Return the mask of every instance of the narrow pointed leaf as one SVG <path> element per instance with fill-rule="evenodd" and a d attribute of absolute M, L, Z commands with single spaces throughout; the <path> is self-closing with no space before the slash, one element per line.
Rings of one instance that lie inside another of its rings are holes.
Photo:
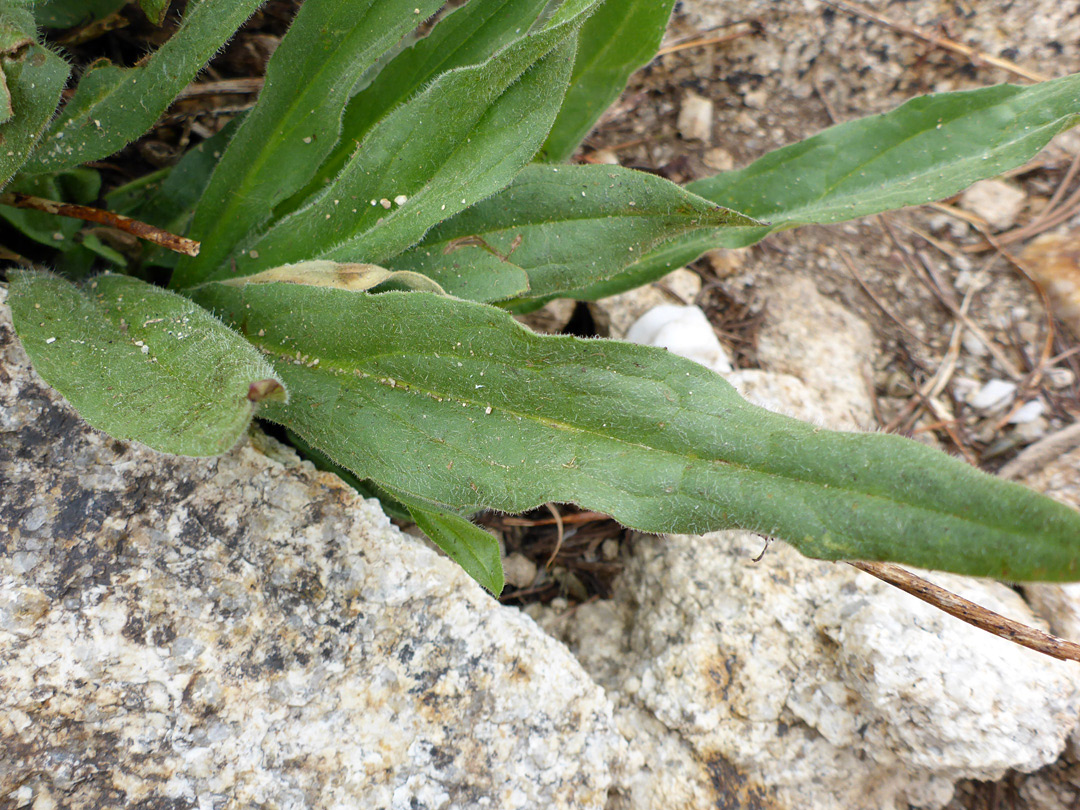
<path fill-rule="evenodd" d="M 426 510 L 410 506 L 409 511 L 414 522 L 428 537 L 480 584 L 497 597 L 502 591 L 505 583 L 498 540 L 492 535 L 465 518 L 449 512 Z"/>
<path fill-rule="evenodd" d="M 631 73 L 650 62 L 656 55 L 674 4 L 674 0 L 608 0 L 587 20 L 580 33 L 578 51 L 567 97 L 542 151 L 545 161 L 560 162 L 568 160 L 582 140 L 623 90 Z"/>
<path fill-rule="evenodd" d="M 190 235 L 204 244 L 199 256 L 180 263 L 174 285 L 185 286 L 202 280 L 226 260 L 238 242 L 269 217 L 273 207 L 306 184 L 339 139 L 342 111 L 358 78 L 386 51 L 442 5 L 440 0 L 340 0 L 332 2 L 325 0 L 303 4 L 290 29 L 267 66 L 266 81 L 257 105 L 246 117 L 218 165 L 195 216 Z"/>
<path fill-rule="evenodd" d="M 34 43 L 10 53 L 0 55 L 0 66 L 9 98 L 11 115 L 0 127 L 0 188 L 4 187 L 29 158 L 56 109 L 70 70 L 62 58 L 41 45 Z"/>
<path fill-rule="evenodd" d="M 434 228 L 418 246 L 388 261 L 392 268 L 413 270 L 439 279 L 454 272 L 479 281 L 518 267 L 528 275 L 528 297 L 547 297 L 596 283 L 617 275 L 643 255 L 684 234 L 705 232 L 712 236 L 718 229 L 759 230 L 761 223 L 714 204 L 656 176 L 612 166 L 531 166 L 526 167 L 509 187 Z M 473 295 L 457 293 L 476 301 Z"/>
<path fill-rule="evenodd" d="M 287 204 L 283 213 L 289 213 L 339 173 L 369 129 L 392 109 L 421 90 L 439 75 L 449 70 L 485 61 L 497 50 L 525 33 L 546 4 L 546 0 L 471 0 L 467 4 L 449 13 L 439 21 L 430 34 L 399 54 L 380 71 L 376 80 L 350 100 L 343 115 L 340 141 L 293 204 Z"/>
<path fill-rule="evenodd" d="M 111 155 L 149 130 L 177 95 L 264 0 L 192 0 L 179 30 L 142 65 L 125 69 L 103 62 L 91 67 L 81 79 L 74 94 L 50 128 L 31 162 L 24 169 L 28 172 L 57 171 Z"/>
<path fill-rule="evenodd" d="M 1002 85 L 977 90 L 929 95 L 911 100 L 893 111 L 841 124 L 801 142 L 770 152 L 744 169 L 688 183 L 687 190 L 770 224 L 762 229 L 686 235 L 647 256 L 621 276 L 571 294 L 580 300 L 594 300 L 645 284 L 717 247 L 745 247 L 772 233 L 810 223 L 828 224 L 937 200 L 957 193 L 976 181 L 996 176 L 1029 160 L 1057 134 L 1080 122 L 1080 73 L 1026 87 Z"/>
<path fill-rule="evenodd" d="M 84 289 L 49 274 L 9 271 L 11 282 L 8 300 L 17 332 L 37 372 L 64 396 L 88 423 L 119 439 L 134 439 L 162 452 L 193 456 L 217 455 L 226 451 L 242 436 L 258 403 L 285 398 L 283 384 L 265 359 L 246 341 L 188 299 L 126 276 L 99 276 Z"/>
<path fill-rule="evenodd" d="M 266 267 L 316 257 L 335 260 L 380 263 L 417 242 L 432 225 L 506 186 L 536 152 L 557 110 L 569 76 L 574 44 L 572 32 L 560 43 L 535 38 L 514 45 L 482 66 L 446 73 L 423 94 L 401 106 L 371 131 L 339 178 L 311 204 L 282 220 L 235 258 L 233 266 L 220 268 L 212 277 L 249 274 Z M 417 137 L 426 122 L 440 122 Z"/>
<path fill-rule="evenodd" d="M 1047 144 L 1052 137 L 1080 122 L 1080 73 L 1026 87 L 1001 85 L 977 90 L 927 95 L 913 99 L 890 112 L 836 125 L 808 139 L 767 154 L 743 170 L 721 174 L 690 183 L 688 189 L 718 203 L 771 222 L 772 231 L 809 223 L 832 223 L 940 199 L 1025 162 Z"/>
<path fill-rule="evenodd" d="M 784 538 L 807 555 L 821 558 L 886 560 L 1012 580 L 1080 578 L 1080 513 L 1017 485 L 995 479 L 928 447 L 892 435 L 835 433 L 760 409 L 742 400 L 725 380 L 699 365 L 657 349 L 607 341 L 532 334 L 498 308 L 422 293 L 365 294 L 284 284 L 233 286 L 214 284 L 199 291 L 200 300 L 234 322 L 272 360 L 292 394 L 289 404 L 266 412 L 354 473 L 434 508 L 464 513 L 487 507 L 516 512 L 550 501 L 572 502 L 610 514 L 630 527 L 653 532 L 698 532 L 738 526 Z"/>

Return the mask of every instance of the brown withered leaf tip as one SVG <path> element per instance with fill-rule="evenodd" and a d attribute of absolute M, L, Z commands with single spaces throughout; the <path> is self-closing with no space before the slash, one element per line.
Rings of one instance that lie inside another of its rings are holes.
<path fill-rule="evenodd" d="M 260 380 L 251 383 L 248 388 L 247 399 L 253 403 L 258 403 L 269 400 L 272 401 L 284 401 L 286 393 L 284 387 L 276 379 L 269 378 Z"/>

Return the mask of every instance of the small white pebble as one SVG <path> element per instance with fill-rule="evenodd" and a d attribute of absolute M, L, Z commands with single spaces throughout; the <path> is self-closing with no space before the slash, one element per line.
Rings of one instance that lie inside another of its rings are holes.
<path fill-rule="evenodd" d="M 1013 383 L 998 379 L 992 379 L 967 399 L 968 404 L 978 410 L 988 410 L 1007 403 L 1014 396 L 1017 386 Z"/>
<path fill-rule="evenodd" d="M 390 200 L 386 198 L 381 198 L 380 203 L 384 209 L 389 209 L 392 204 Z"/>
<path fill-rule="evenodd" d="M 51 344 L 56 341 L 56 337 L 51 337 L 45 340 L 47 344 Z"/>
<path fill-rule="evenodd" d="M 303 142 L 306 144 L 310 144 L 313 140 L 311 136 L 306 136 L 308 137 L 303 138 Z"/>
<path fill-rule="evenodd" d="M 400 206 L 405 204 L 408 200 L 407 196 L 403 194 L 398 194 L 394 199 L 394 203 Z"/>
<path fill-rule="evenodd" d="M 1035 421 L 1042 415 L 1045 409 L 1044 403 L 1040 400 L 1036 399 L 1026 403 L 1014 413 L 1009 419 L 1009 423 L 1014 424 L 1024 424 Z"/>

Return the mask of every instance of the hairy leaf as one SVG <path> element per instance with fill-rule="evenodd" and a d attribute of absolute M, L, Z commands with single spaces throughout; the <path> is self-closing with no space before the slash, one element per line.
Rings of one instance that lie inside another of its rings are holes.
<path fill-rule="evenodd" d="M 995 479 L 923 445 L 891 435 L 836 433 L 748 405 L 726 381 L 699 365 L 657 349 L 608 341 L 534 335 L 497 308 L 423 293 L 366 294 L 288 284 L 233 286 L 215 284 L 198 291 L 201 300 L 235 323 L 273 362 L 293 395 L 289 405 L 269 407 L 268 413 L 356 474 L 437 509 L 466 513 L 484 507 L 517 512 L 551 501 L 574 502 L 610 514 L 628 526 L 648 531 L 696 533 L 737 526 L 785 538 L 806 555 L 822 558 L 886 560 L 1012 580 L 1080 578 L 1080 513 L 1017 485 Z"/>
<path fill-rule="evenodd" d="M 172 101 L 214 54 L 264 0 L 191 0 L 179 30 L 144 63 L 138 67 L 121 68 L 103 61 L 93 65 L 81 79 L 74 94 L 49 129 L 34 157 L 24 169 L 28 172 L 57 171 L 111 155 L 150 129 Z"/>
<path fill-rule="evenodd" d="M 440 0 L 415 0 L 407 4 L 394 0 L 315 1 L 303 4 L 294 22 L 268 64 L 265 85 L 256 107 L 247 115 L 217 167 L 195 215 L 190 235 L 204 243 L 199 256 L 180 263 L 174 283 L 182 287 L 205 279 L 225 261 L 236 246 L 251 230 L 268 219 L 273 207 L 306 184 L 339 139 L 343 109 L 358 78 L 375 60 L 440 6 Z M 295 258 L 312 258 L 314 254 Z"/>
<path fill-rule="evenodd" d="M 68 28 L 88 25 L 96 20 L 101 19 L 115 12 L 125 4 L 125 0 L 39 0 L 33 4 L 33 13 L 38 25 L 50 28 Z"/>
<path fill-rule="evenodd" d="M 0 188 L 4 187 L 30 157 L 37 142 L 55 111 L 69 73 L 68 65 L 58 56 L 39 44 L 33 43 L 0 56 L 0 70 L 3 74 L 12 114 L 0 127 Z"/>
<path fill-rule="evenodd" d="M 445 511 L 425 509 L 410 505 L 409 512 L 417 526 L 452 559 L 480 584 L 496 596 L 501 593 L 505 583 L 498 540 L 492 535 L 461 516 Z"/>
<path fill-rule="evenodd" d="M 891 112 L 836 125 L 806 140 L 769 153 L 741 171 L 725 173 L 690 183 L 687 188 L 714 201 L 771 222 L 772 231 L 809 223 L 837 222 L 911 205 L 935 201 L 962 190 L 978 180 L 991 177 L 1028 160 L 1060 132 L 1080 122 L 1080 73 L 1027 87 L 1001 85 L 977 90 L 928 95 L 912 99 Z"/>
<path fill-rule="evenodd" d="M 226 452 L 244 432 L 258 403 L 286 397 L 282 384 L 266 360 L 248 343 L 188 299 L 126 276 L 98 276 L 84 289 L 49 274 L 11 271 L 9 301 L 16 330 L 37 372 L 64 396 L 88 423 L 119 439 L 134 439 L 162 452 L 193 456 L 209 456 Z"/>
<path fill-rule="evenodd" d="M 154 24 L 159 26 L 164 22 L 171 0 L 139 0 L 140 7 L 148 19 Z"/>
<path fill-rule="evenodd" d="M 711 203 L 660 177 L 612 166 L 527 166 L 509 187 L 432 229 L 417 247 L 387 261 L 392 268 L 413 270 L 440 279 L 453 273 L 474 280 L 478 290 L 483 280 L 519 268 L 527 274 L 530 297 L 545 297 L 581 288 L 618 274 L 647 252 L 683 234 L 698 232 L 714 233 L 719 229 L 760 229 L 761 223 Z M 457 295 L 480 301 L 466 291 Z"/>
<path fill-rule="evenodd" d="M 569 160 L 578 145 L 623 90 L 630 74 L 653 59 L 661 41 L 675 0 L 607 0 L 584 25 L 579 36 L 579 47 L 567 97 L 542 151 L 546 160 L 557 162 Z"/>
<path fill-rule="evenodd" d="M 341 171 L 368 130 L 394 107 L 411 97 L 445 71 L 486 60 L 497 50 L 523 34 L 536 19 L 547 0 L 472 0 L 441 19 L 430 34 L 399 54 L 380 71 L 376 80 L 350 100 L 343 115 L 340 141 L 308 184 L 280 214 L 289 213 Z"/>
<path fill-rule="evenodd" d="M 561 103 L 572 64 L 575 30 L 596 0 L 574 0 L 561 6 L 575 13 L 558 15 L 546 28 L 508 46 L 485 63 L 444 74 L 423 93 L 397 108 L 369 133 L 337 180 L 311 203 L 279 222 L 234 260 L 235 267 L 220 268 L 212 277 L 247 274 L 269 266 L 316 257 L 335 260 L 379 263 L 417 242 L 429 227 L 506 186 L 538 149 Z"/>
<path fill-rule="evenodd" d="M 1080 122 L 1080 73 L 1026 87 L 1008 85 L 918 97 L 890 112 L 837 125 L 805 140 L 771 152 L 743 169 L 692 182 L 685 188 L 714 202 L 770 223 L 761 229 L 690 235 L 664 246 L 627 269 L 624 275 L 567 295 L 583 300 L 595 300 L 647 283 L 717 247 L 743 247 L 761 240 L 770 233 L 809 223 L 828 224 L 937 200 L 960 191 L 974 182 L 997 175 L 1032 158 L 1052 137 Z"/>

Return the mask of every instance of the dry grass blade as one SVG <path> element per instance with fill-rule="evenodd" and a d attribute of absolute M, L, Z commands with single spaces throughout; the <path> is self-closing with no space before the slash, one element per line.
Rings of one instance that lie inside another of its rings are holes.
<path fill-rule="evenodd" d="M 999 637 L 1041 653 L 1061 660 L 1080 661 L 1080 645 L 1000 615 L 928 581 L 896 565 L 876 562 L 848 562 L 852 566 L 910 594 L 958 619 Z"/>

